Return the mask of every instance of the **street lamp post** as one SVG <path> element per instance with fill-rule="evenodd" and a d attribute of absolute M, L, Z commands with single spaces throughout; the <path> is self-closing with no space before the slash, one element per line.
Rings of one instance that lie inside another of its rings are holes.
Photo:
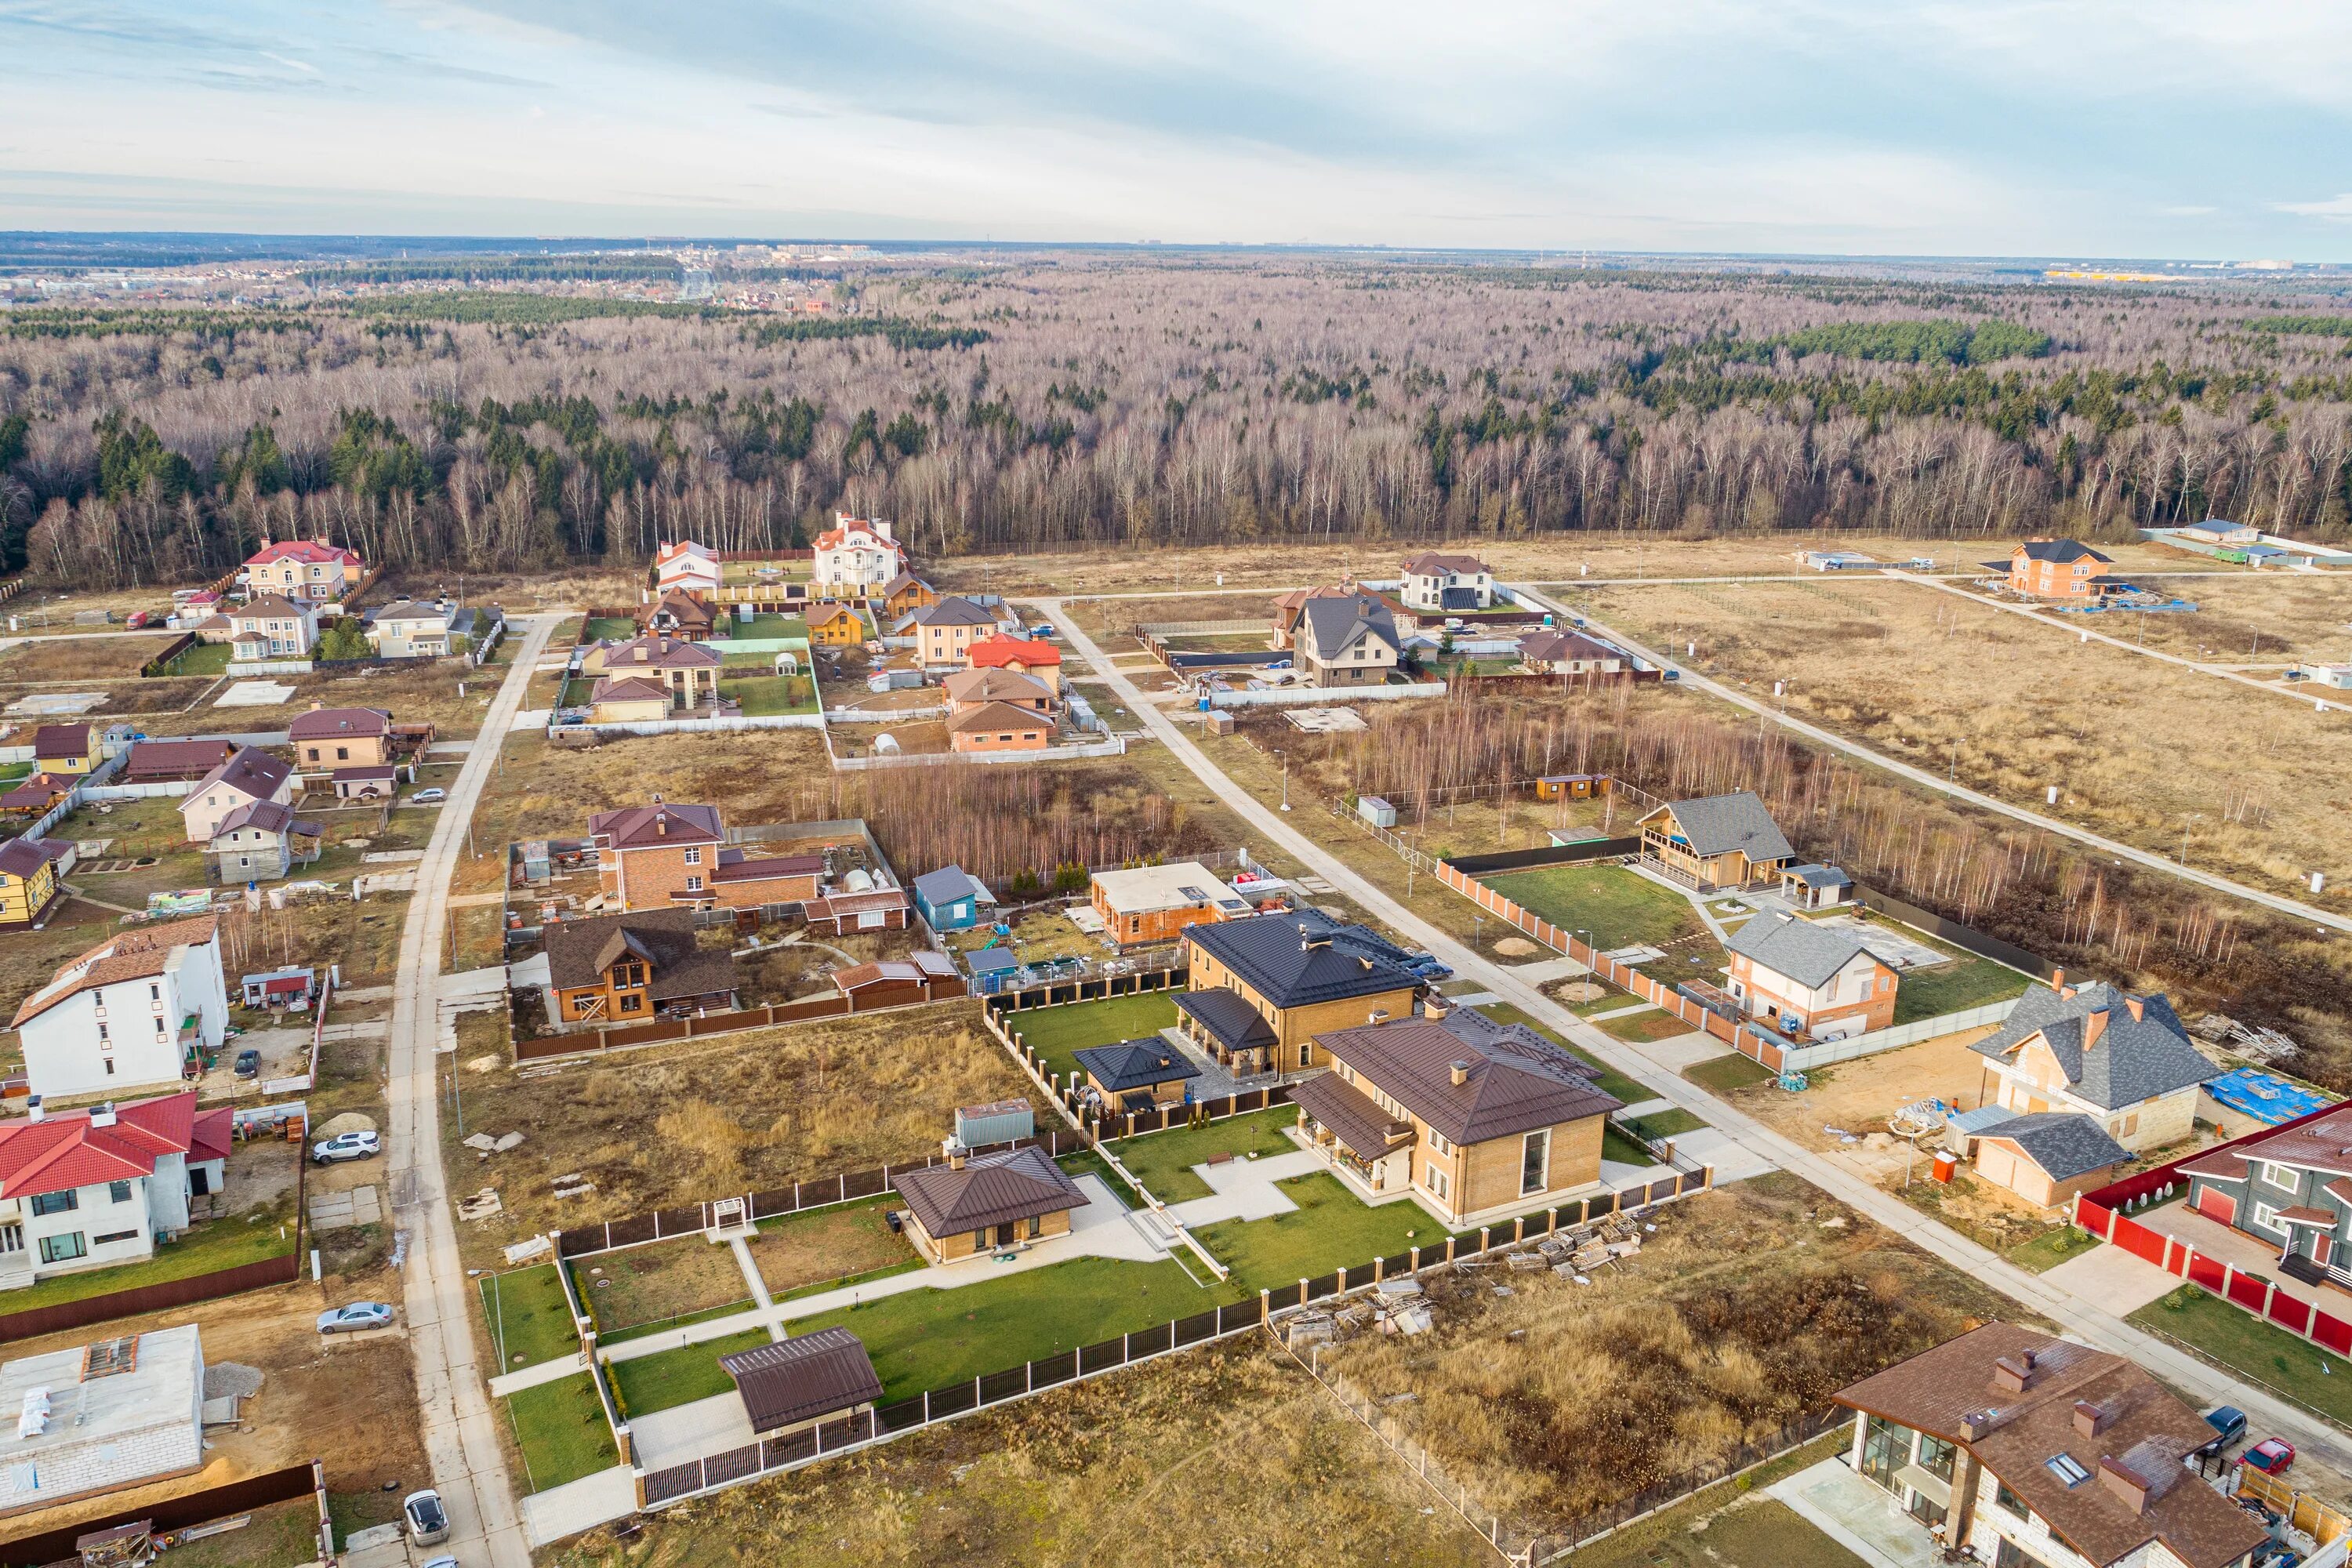
<path fill-rule="evenodd" d="M 1276 754 L 1282 763 L 1282 798 L 1279 810 L 1287 814 L 1291 809 L 1287 795 L 1287 766 L 1286 752 L 1277 748 Z"/>
<path fill-rule="evenodd" d="M 2181 866 L 2186 867 L 2186 858 L 2190 826 L 2194 821 L 2201 819 L 2203 813 L 2189 814 L 2184 819 L 2182 841 L 2179 858 Z"/>

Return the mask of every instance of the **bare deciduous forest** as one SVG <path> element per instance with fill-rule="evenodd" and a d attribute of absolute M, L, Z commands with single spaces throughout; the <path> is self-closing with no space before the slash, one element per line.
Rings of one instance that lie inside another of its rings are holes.
<path fill-rule="evenodd" d="M 835 508 L 893 519 L 925 554 L 1084 542 L 1194 543 L 1306 537 L 1524 537 L 1554 531 L 1849 531 L 1939 538 L 2115 531 L 2217 514 L 2328 540 L 2347 534 L 2348 319 L 2310 313 L 2312 298 L 2218 283 L 2211 290 L 1401 264 L 1385 259 L 1055 257 L 985 267 L 875 268 L 847 284 L 861 313 L 820 324 L 531 295 L 401 296 L 394 308 L 85 312 L 18 309 L 0 320 L 0 543 L 36 572 L 96 585 L 185 579 L 225 569 L 263 533 L 325 533 L 386 562 L 514 570 L 569 560 L 634 561 L 673 536 L 740 551 L 803 541 Z"/>

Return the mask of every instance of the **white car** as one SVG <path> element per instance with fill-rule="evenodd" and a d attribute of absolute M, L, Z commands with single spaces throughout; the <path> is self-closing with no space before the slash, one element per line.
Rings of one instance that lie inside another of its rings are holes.
<path fill-rule="evenodd" d="M 394 1311 L 389 1303 L 362 1301 L 351 1303 L 320 1314 L 316 1321 L 317 1331 L 322 1334 L 355 1331 L 388 1327 L 394 1322 Z"/>
<path fill-rule="evenodd" d="M 372 1130 L 361 1130 L 338 1134 L 315 1143 L 311 1152 L 314 1162 L 322 1164 L 373 1158 L 382 1151 L 379 1134 Z"/>
<path fill-rule="evenodd" d="M 447 797 L 446 790 L 440 787 L 431 787 L 412 793 L 410 799 L 411 805 L 437 804 L 445 802 Z"/>

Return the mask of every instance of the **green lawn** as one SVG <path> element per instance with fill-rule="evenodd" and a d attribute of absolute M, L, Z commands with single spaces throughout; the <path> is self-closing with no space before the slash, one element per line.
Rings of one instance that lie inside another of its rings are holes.
<path fill-rule="evenodd" d="M 1482 879 L 1492 888 L 1535 914 L 1564 929 L 1587 931 L 1594 946 L 1602 951 L 1637 944 L 1659 945 L 1704 929 L 1689 901 L 1675 891 L 1622 868 L 1609 864 L 1549 868 Z"/>
<path fill-rule="evenodd" d="M 1630 1042 L 1647 1042 L 1675 1037 L 1695 1032 L 1693 1026 L 1676 1016 L 1661 1008 L 1595 1021 L 1598 1026 L 1614 1037 Z"/>
<path fill-rule="evenodd" d="M 520 1391 L 504 1401 L 528 1468 L 528 1481 L 534 1491 L 542 1491 L 611 1468 L 621 1462 L 590 1373 L 583 1373 Z"/>
<path fill-rule="evenodd" d="M 0 784 L 12 784 L 30 776 L 36 764 L 30 761 L 0 765 Z"/>
<path fill-rule="evenodd" d="M 769 614 L 743 621 L 729 620 L 728 625 L 733 638 L 742 640 L 807 639 L 808 626 L 804 617 Z M 719 645 L 723 653 L 725 647 L 722 641 Z"/>
<path fill-rule="evenodd" d="M 1682 1076 L 1687 1080 L 1712 1092 L 1717 1093 L 1772 1081 L 1776 1075 L 1769 1068 L 1736 1051 L 1727 1051 L 1725 1055 L 1696 1063 L 1682 1070 Z"/>
<path fill-rule="evenodd" d="M 2070 1226 L 2057 1226 L 2007 1251 L 2005 1255 L 2010 1261 L 2032 1272 L 2041 1273 L 2100 1244 L 2087 1232 Z"/>
<path fill-rule="evenodd" d="M 217 675 L 226 672 L 230 662 L 231 647 L 227 643 L 197 644 L 182 654 L 163 668 L 165 676 L 189 676 Z"/>
<path fill-rule="evenodd" d="M 737 702 L 746 717 L 816 712 L 814 680 L 811 677 L 768 675 L 751 678 L 729 678 L 722 682 L 719 694 Z"/>
<path fill-rule="evenodd" d="M 1613 1123 L 1604 1127 L 1602 1158 L 1606 1161 L 1644 1167 L 1653 1167 L 1658 1164 L 1646 1147 Z"/>
<path fill-rule="evenodd" d="M 2352 1364 L 2194 1287 L 2184 1285 L 2129 1315 L 2128 1321 L 2187 1343 L 2211 1362 L 2316 1408 L 2338 1426 L 2352 1426 Z"/>
<path fill-rule="evenodd" d="M 1638 1136 L 1653 1139 L 1673 1138 L 1709 1125 L 1696 1115 L 1680 1107 L 1669 1107 L 1633 1120 L 1625 1125 Z"/>
<path fill-rule="evenodd" d="M 2025 975 L 1988 960 L 1963 955 L 1952 963 L 1906 973 L 1899 979 L 1894 1018 L 1895 1025 L 1938 1016 L 2023 994 L 2032 983 Z M 1916 933 L 1906 930 L 1905 935 L 1916 937 Z"/>
<path fill-rule="evenodd" d="M 292 1226 L 289 1220 L 284 1236 L 276 1218 L 262 1218 L 250 1223 L 234 1215 L 200 1225 L 178 1239 L 159 1244 L 152 1258 L 111 1268 L 63 1275 L 8 1293 L 0 1305 L 1 1315 L 205 1274 L 286 1254 L 293 1249 Z"/>
<path fill-rule="evenodd" d="M 1524 1025 L 1601 1071 L 1595 1085 L 1627 1105 L 1656 1097 L 1652 1092 L 1627 1076 L 1597 1061 L 1588 1053 L 1570 1044 L 1557 1033 L 1538 1023 L 1524 1011 L 1510 1004 L 1496 1003 L 1482 1005 L 1479 1010 L 1498 1023 Z M 1618 1005 L 1627 1005 L 1621 997 Z"/>
<path fill-rule="evenodd" d="M 635 621 L 626 618 L 614 616 L 590 617 L 585 626 L 585 638 L 589 641 L 628 641 L 637 635 Z"/>
<path fill-rule="evenodd" d="M 1149 1263 L 1087 1258 L 950 1289 L 915 1289 L 789 1324 L 794 1335 L 834 1325 L 847 1328 L 864 1342 L 890 1402 L 1202 1311 L 1245 1297 L 1235 1288 L 1203 1289 L 1174 1261 Z M 993 1266 L 983 1262 L 953 1264 L 956 1268 L 983 1270 Z"/>
<path fill-rule="evenodd" d="M 1164 1203 L 1177 1203 L 1211 1195 L 1212 1191 L 1191 1168 L 1223 1152 L 1238 1157 L 1294 1152 L 1299 1147 L 1284 1134 L 1283 1129 L 1297 1125 L 1298 1111 L 1292 1106 L 1279 1105 L 1260 1111 L 1218 1120 L 1200 1128 L 1180 1127 L 1113 1142 L 1108 1145 L 1141 1184 Z"/>
<path fill-rule="evenodd" d="M 1447 1234 L 1444 1226 L 1411 1200 L 1372 1207 L 1359 1201 L 1331 1173 L 1316 1173 L 1279 1184 L 1281 1190 L 1300 1206 L 1294 1212 L 1255 1221 L 1230 1221 L 1200 1228 L 1195 1236 L 1233 1271 L 1230 1284 L 1248 1290 L 1296 1289 L 1297 1281 L 1402 1253 L 1413 1247 L 1442 1247 Z"/>
<path fill-rule="evenodd" d="M 1110 1168 L 1107 1162 L 1091 1149 L 1059 1157 L 1056 1163 L 1074 1178 L 1089 1173 L 1097 1176 L 1127 1208 L 1140 1207 L 1141 1200 Z"/>
<path fill-rule="evenodd" d="M 686 1327 L 751 1310 L 757 1304 L 751 1298 L 740 1300 L 642 1324 L 598 1331 L 599 1345 L 609 1345 Z"/>
<path fill-rule="evenodd" d="M 1046 1074 L 1076 1072 L 1076 1049 L 1154 1035 L 1178 1020 L 1173 992 L 1160 991 L 1092 1002 L 1029 1010 L 1005 1016 L 1003 1021 L 1010 1031 L 1017 1032 L 1043 1059 Z"/>
<path fill-rule="evenodd" d="M 484 1274 L 477 1282 L 490 1343 L 501 1372 L 571 1355 L 578 1347 L 570 1308 L 553 1263 L 498 1274 Z"/>
<path fill-rule="evenodd" d="M 640 1415 L 730 1392 L 735 1386 L 733 1380 L 719 1364 L 719 1357 L 771 1342 L 766 1329 L 751 1329 L 735 1334 L 648 1355 L 609 1363 L 608 1372 L 625 1416 Z M 797 1323 L 791 1331 L 802 1331 Z"/>

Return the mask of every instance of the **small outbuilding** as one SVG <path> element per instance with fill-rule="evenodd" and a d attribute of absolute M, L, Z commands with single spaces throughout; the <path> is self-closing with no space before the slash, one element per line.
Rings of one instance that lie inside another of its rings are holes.
<path fill-rule="evenodd" d="M 754 1435 L 769 1439 L 871 1409 L 882 1394 L 882 1385 L 861 1341 L 844 1328 L 835 1327 L 807 1332 L 787 1340 L 721 1356 L 719 1363 L 734 1381 Z"/>
<path fill-rule="evenodd" d="M 994 906 L 996 900 L 979 880 L 952 864 L 918 877 L 913 885 L 916 908 L 935 932 L 972 928 L 982 922 L 983 909 Z"/>
<path fill-rule="evenodd" d="M 2042 1112 L 2012 1117 L 1976 1134 L 1975 1165 L 1979 1177 L 2043 1208 L 2060 1208 L 2075 1194 L 2107 1184 L 2116 1168 L 2130 1159 L 2129 1153 L 2092 1117 L 2075 1112 Z"/>
<path fill-rule="evenodd" d="M 953 1155 L 946 1164 L 894 1173 L 898 1190 L 908 1207 L 908 1235 L 928 1261 L 942 1265 L 1070 1232 L 1073 1212 L 1089 1201 L 1074 1181 L 1041 1149 L 1033 1145 L 1001 1153 L 974 1157 Z"/>
<path fill-rule="evenodd" d="M 1181 1101 L 1189 1095 L 1189 1080 L 1200 1076 L 1200 1068 L 1162 1037 L 1151 1037 L 1079 1049 L 1074 1055 L 1087 1085 L 1098 1092 L 1112 1113 L 1151 1109 L 1159 1105 Z"/>
<path fill-rule="evenodd" d="M 1809 863 L 1784 867 L 1781 871 L 1781 896 L 1801 910 L 1818 910 L 1845 903 L 1853 898 L 1853 885 L 1850 876 L 1836 867 Z"/>

